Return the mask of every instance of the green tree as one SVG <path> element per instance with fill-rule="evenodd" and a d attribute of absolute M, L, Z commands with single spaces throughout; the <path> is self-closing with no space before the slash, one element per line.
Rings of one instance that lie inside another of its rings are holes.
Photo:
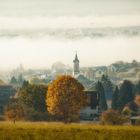
<path fill-rule="evenodd" d="M 118 103 L 119 89 L 117 85 L 116 87 L 113 94 L 112 99 L 112 104 L 111 105 L 113 109 L 117 109 L 118 107 Z"/>
<path fill-rule="evenodd" d="M 25 118 L 26 120 L 37 121 L 47 120 L 48 118 L 46 104 L 45 98 L 46 100 L 47 86 L 45 85 L 32 85 L 27 82 L 29 81 L 24 81 L 23 84 L 23 86 L 19 89 L 18 94 L 18 99 L 20 103 L 24 108 L 25 112 Z"/>
<path fill-rule="evenodd" d="M 24 82 L 23 87 L 19 90 L 19 94 L 18 92 L 20 102 L 25 106 L 29 108 L 31 108 L 38 112 L 46 112 L 46 104 L 45 97 L 46 99 L 47 86 L 45 85 L 31 85 L 27 83 Z"/>
<path fill-rule="evenodd" d="M 15 85 L 18 83 L 16 78 L 13 76 L 10 81 L 10 84 Z"/>
<path fill-rule="evenodd" d="M 77 80 L 70 76 L 60 76 L 49 85 L 47 95 L 46 101 L 47 103 L 47 107 L 50 114 L 60 116 L 63 120 L 65 122 L 70 122 L 75 120 L 72 120 L 72 116 L 79 116 L 79 113 L 80 109 L 84 107 L 87 103 L 87 97 L 84 91 L 84 88 L 82 84 L 77 81 Z"/>
<path fill-rule="evenodd" d="M 29 84 L 29 82 L 25 80 L 24 79 L 22 86 L 22 88 L 27 87 Z"/>
<path fill-rule="evenodd" d="M 124 81 L 121 86 L 120 89 L 118 100 L 118 107 L 121 111 L 123 109 L 126 104 L 134 100 L 133 88 L 133 84 L 129 81 L 128 80 L 124 80 Z"/>
<path fill-rule="evenodd" d="M 17 79 L 18 84 L 19 84 L 21 87 L 24 81 L 22 74 L 20 74 Z"/>
<path fill-rule="evenodd" d="M 101 82 L 97 81 L 99 82 L 96 84 L 96 91 L 98 92 L 99 96 L 99 109 L 100 111 L 104 111 L 107 110 L 107 104 L 105 95 L 104 88 Z"/>
<path fill-rule="evenodd" d="M 113 85 L 108 76 L 107 75 L 103 75 L 101 79 L 102 84 L 104 88 L 106 99 L 112 99 L 113 91 Z"/>
<path fill-rule="evenodd" d="M 136 93 L 140 93 L 140 79 L 136 85 Z"/>

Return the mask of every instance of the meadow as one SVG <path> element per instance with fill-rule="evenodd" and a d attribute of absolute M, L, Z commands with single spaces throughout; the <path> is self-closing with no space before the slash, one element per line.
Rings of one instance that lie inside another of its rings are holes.
<path fill-rule="evenodd" d="M 70 124 L 56 123 L 36 122 L 16 122 L 16 124 L 14 124 L 11 122 L 0 122 L 0 140 L 140 140 L 140 126 L 108 126 L 89 124 Z"/>

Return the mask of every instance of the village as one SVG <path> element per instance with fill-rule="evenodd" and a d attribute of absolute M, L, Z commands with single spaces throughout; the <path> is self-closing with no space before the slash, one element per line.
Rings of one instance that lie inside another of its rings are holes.
<path fill-rule="evenodd" d="M 39 85 L 43 85 L 47 87 L 54 79 L 55 81 L 55 77 L 63 75 L 70 75 L 74 78 L 78 80 L 84 87 L 84 91 L 87 97 L 88 102 L 86 106 L 80 110 L 79 114 L 81 122 L 82 121 L 97 121 L 101 120 L 99 119 L 102 113 L 103 112 L 108 109 L 120 109 L 129 116 L 131 116 L 132 122 L 137 121 L 135 120 L 139 119 L 140 111 L 139 113 L 140 107 L 139 103 L 140 97 L 140 83 L 138 80 L 132 81 L 130 81 L 124 77 L 125 80 L 121 79 L 114 81 L 110 77 L 119 70 L 119 66 L 114 64 L 113 64 L 108 67 L 108 71 L 110 72 L 110 76 L 108 76 L 107 69 L 105 71 L 104 67 L 99 67 L 95 72 L 96 77 L 92 77 L 93 75 L 93 71 L 87 71 L 86 75 L 84 74 L 83 69 L 80 68 L 80 62 L 77 54 L 76 52 L 73 62 L 73 70 L 71 71 L 69 70 L 65 71 L 61 70 L 63 69 L 64 65 L 53 65 L 53 68 L 57 66 L 57 70 L 55 69 L 55 73 L 53 76 L 53 78 L 50 76 L 42 74 L 31 74 L 31 77 L 34 76 L 30 81 L 29 79 L 29 84 L 33 85 L 37 85 L 39 88 Z M 28 80 L 22 77 L 26 77 L 23 66 L 21 65 L 19 69 L 17 71 L 19 72 L 12 72 L 13 75 L 9 84 L 5 84 L 1 79 L 0 90 L 0 110 L 1 118 L 3 118 L 6 106 L 13 100 L 18 100 L 20 92 L 22 91 L 20 91 L 24 86 L 24 84 L 28 83 Z M 130 67 L 132 67 L 129 69 L 134 69 L 139 70 L 140 66 L 138 62 L 137 61 L 133 61 Z M 121 92 L 128 92 L 129 95 L 119 95 L 125 93 L 119 93 Z M 51 79 L 45 80 L 45 76 L 47 76 Z M 44 109 L 46 105 L 42 104 Z M 19 74 L 17 73 L 20 73 L 18 77 L 15 77 Z M 46 108 L 44 111 L 47 112 Z M 127 87 L 125 90 L 125 86 Z M 132 68 L 133 65 L 134 68 Z M 139 79 L 139 77 L 136 78 Z"/>

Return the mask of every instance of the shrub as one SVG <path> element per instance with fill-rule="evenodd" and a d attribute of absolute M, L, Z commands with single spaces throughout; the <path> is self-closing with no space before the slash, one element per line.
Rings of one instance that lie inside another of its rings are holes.
<path fill-rule="evenodd" d="M 128 107 L 124 107 L 123 112 L 122 110 L 122 114 L 126 116 L 130 116 L 131 115 L 131 111 Z"/>
<path fill-rule="evenodd" d="M 80 118 L 79 119 L 79 115 L 70 115 L 68 118 L 68 122 L 79 122 Z"/>
<path fill-rule="evenodd" d="M 111 109 L 108 110 L 102 113 L 101 118 L 101 123 L 103 124 L 116 125 L 120 125 L 128 121 L 128 118 L 124 117 L 125 116 L 120 115 L 118 111 Z"/>
<path fill-rule="evenodd" d="M 30 121 L 47 121 L 48 120 L 48 116 L 47 112 L 40 112 L 36 111 L 32 108 L 27 108 L 29 109 L 25 108 L 26 112 L 25 110 L 25 120 Z"/>
<path fill-rule="evenodd" d="M 20 120 L 22 120 L 24 117 L 24 111 L 22 106 L 18 104 L 14 103 L 15 104 L 10 104 L 6 106 L 5 111 L 4 113 L 5 117 L 6 120 L 10 120 L 14 122 L 15 124 L 15 121 Z"/>
<path fill-rule="evenodd" d="M 4 121 L 4 116 L 1 116 L 0 114 L 0 121 Z"/>
<path fill-rule="evenodd" d="M 136 120 L 135 124 L 138 125 L 140 125 L 140 119 Z"/>

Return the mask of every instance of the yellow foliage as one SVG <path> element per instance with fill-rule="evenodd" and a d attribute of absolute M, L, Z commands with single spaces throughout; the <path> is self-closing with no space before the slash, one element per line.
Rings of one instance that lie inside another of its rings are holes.
<path fill-rule="evenodd" d="M 140 108 L 140 95 L 137 95 L 135 98 L 135 102 Z"/>
<path fill-rule="evenodd" d="M 47 99 L 46 97 L 47 108 L 50 114 L 57 115 L 61 116 L 65 118 L 73 114 L 78 114 L 80 109 L 86 105 L 87 101 L 86 94 L 85 94 L 83 85 L 78 82 L 77 80 L 70 76 L 59 76 L 48 86 Z"/>

